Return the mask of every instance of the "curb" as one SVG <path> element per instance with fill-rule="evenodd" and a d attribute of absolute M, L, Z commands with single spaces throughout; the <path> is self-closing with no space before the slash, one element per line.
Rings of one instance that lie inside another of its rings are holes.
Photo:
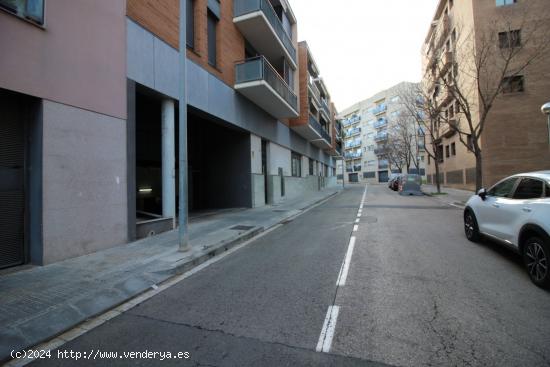
<path fill-rule="evenodd" d="M 222 254 L 243 243 L 253 239 L 257 236 L 276 227 L 290 222 L 314 207 L 326 202 L 345 191 L 339 190 L 308 205 L 299 209 L 298 213 L 289 216 L 267 227 L 256 227 L 215 244 L 210 250 L 189 261 L 183 263 L 163 270 L 156 271 L 155 274 L 162 275 L 166 275 L 166 278 L 156 284 L 157 287 L 170 283 L 177 277 L 182 275 L 201 265 L 209 260 Z M 121 313 L 114 309 L 123 307 L 126 303 L 130 302 L 142 303 L 138 299 L 152 289 L 148 287 L 132 295 L 117 301 L 88 316 L 73 323 L 69 326 L 63 328 L 47 337 L 44 337 L 37 341 L 29 343 L 23 347 L 19 346 L 19 351 L 27 349 L 35 346 L 44 345 L 52 349 L 56 349 L 69 340 L 62 337 L 76 329 L 85 329 L 86 332 L 110 319 L 104 316 L 112 313 L 114 317 Z M 20 366 L 25 365 L 34 361 L 33 359 L 13 359 L 9 354 L 4 356 L 0 356 L 0 364 L 5 363 L 10 366 Z M 92 327 L 84 327 L 84 325 L 95 325 Z M 76 335 L 75 338 L 83 334 L 83 333 Z M 41 349 L 49 349 L 45 347 Z"/>

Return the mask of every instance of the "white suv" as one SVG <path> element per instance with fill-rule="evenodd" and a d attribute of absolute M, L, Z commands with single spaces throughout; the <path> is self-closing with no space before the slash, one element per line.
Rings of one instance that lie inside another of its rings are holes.
<path fill-rule="evenodd" d="M 465 236 L 471 241 L 479 241 L 481 234 L 494 239 L 510 247 L 521 254 L 530 277 L 535 284 L 541 287 L 550 288 L 550 171 L 543 171 L 515 175 L 504 179 L 496 184 L 489 190 L 482 189 L 468 200 L 464 213 Z"/>

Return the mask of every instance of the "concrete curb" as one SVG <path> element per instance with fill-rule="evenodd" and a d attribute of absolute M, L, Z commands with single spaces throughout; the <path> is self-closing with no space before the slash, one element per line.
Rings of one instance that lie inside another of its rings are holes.
<path fill-rule="evenodd" d="M 240 233 L 230 238 L 217 243 L 205 246 L 206 248 L 210 247 L 206 252 L 197 254 L 195 257 L 181 259 L 169 265 L 165 268 L 152 273 L 160 278 L 155 286 L 161 286 L 171 281 L 175 278 L 199 266 L 209 260 L 224 253 L 237 246 L 277 226 L 290 222 L 314 207 L 319 205 L 329 200 L 342 193 L 345 190 L 339 190 L 325 197 L 319 199 L 299 209 L 299 213 L 294 213 L 281 219 L 265 227 L 255 227 L 251 229 Z M 93 324 L 99 319 L 105 321 L 102 316 L 114 311 L 118 307 L 134 300 L 138 301 L 141 296 L 153 288 L 144 284 L 143 287 L 137 287 L 134 292 L 130 292 L 124 296 L 112 300 L 115 302 L 106 302 L 84 316 L 81 312 L 70 321 L 66 317 L 56 330 L 52 330 L 50 334 L 37 337 L 36 340 L 26 340 L 20 343 L 18 351 L 24 350 L 41 344 L 45 344 L 55 346 L 59 342 L 57 339 L 65 340 L 59 336 L 69 334 L 73 330 L 79 328 L 90 330 L 92 328 L 84 328 L 83 325 Z M 24 360 L 12 360 L 8 350 L 8 354 L 1 353 L 0 358 L 0 363 L 8 363 L 11 365 L 23 365 Z M 97 322 L 97 327 L 101 324 Z M 28 359 L 28 364 L 32 361 Z"/>

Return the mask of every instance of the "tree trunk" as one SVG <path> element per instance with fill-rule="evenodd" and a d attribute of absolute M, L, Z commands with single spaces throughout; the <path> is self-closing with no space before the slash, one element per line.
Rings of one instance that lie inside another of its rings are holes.
<path fill-rule="evenodd" d="M 440 174 L 439 163 L 436 158 L 434 161 L 435 165 L 435 181 L 437 189 L 437 193 L 440 194 L 441 192 Z"/>
<path fill-rule="evenodd" d="M 476 176 L 476 192 L 483 188 L 482 166 L 482 153 L 478 151 L 475 155 L 476 161 L 476 170 L 475 168 Z"/>

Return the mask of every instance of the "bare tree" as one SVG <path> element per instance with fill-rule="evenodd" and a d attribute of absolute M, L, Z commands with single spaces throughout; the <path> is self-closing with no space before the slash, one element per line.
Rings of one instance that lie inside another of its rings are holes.
<path fill-rule="evenodd" d="M 434 181 L 438 193 L 441 193 L 440 170 L 439 164 L 441 159 L 438 149 L 439 128 L 441 117 L 441 111 L 432 101 L 429 95 L 429 85 L 419 84 L 412 88 L 404 88 L 399 91 L 400 102 L 402 107 L 403 113 L 406 117 L 414 122 L 416 132 L 415 137 L 417 145 L 422 144 L 427 155 L 434 163 L 435 169 L 435 174 Z"/>
<path fill-rule="evenodd" d="M 480 141 L 492 108 L 504 92 L 523 90 L 523 74 L 529 70 L 532 78 L 533 66 L 539 63 L 548 53 L 550 46 L 550 27 L 547 23 L 547 17 L 541 16 L 526 4 L 521 4 L 523 8 L 515 8 L 513 14 L 504 15 L 487 23 L 475 30 L 463 27 L 460 23 L 456 24 L 454 32 L 451 36 L 452 43 L 448 42 L 446 47 L 441 49 L 443 53 L 435 56 L 431 65 L 435 78 L 435 91 L 429 98 L 429 104 L 437 106 L 438 130 L 443 123 L 452 131 L 458 133 L 460 141 L 475 157 L 476 190 L 483 186 L 483 153 Z M 441 119 L 443 110 L 447 111 L 445 118 Z"/>

